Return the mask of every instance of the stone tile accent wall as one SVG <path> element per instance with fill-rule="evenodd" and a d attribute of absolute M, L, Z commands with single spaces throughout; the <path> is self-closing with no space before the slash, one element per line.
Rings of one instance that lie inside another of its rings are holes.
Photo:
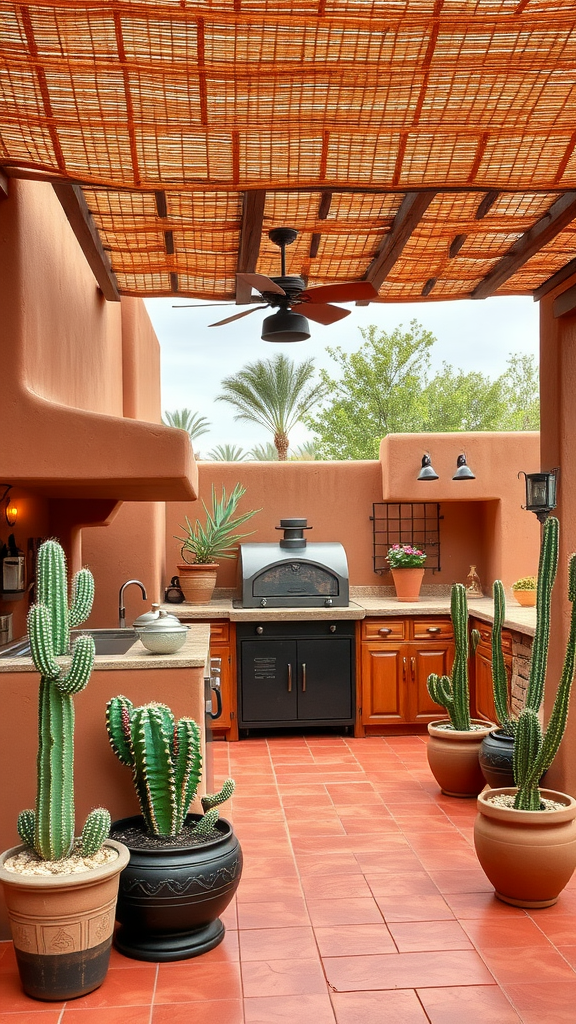
<path fill-rule="evenodd" d="M 513 631 L 511 634 L 512 638 L 512 666 L 511 689 L 511 699 L 512 711 L 516 716 L 524 706 L 526 690 L 528 683 L 531 652 L 533 638 Z"/>

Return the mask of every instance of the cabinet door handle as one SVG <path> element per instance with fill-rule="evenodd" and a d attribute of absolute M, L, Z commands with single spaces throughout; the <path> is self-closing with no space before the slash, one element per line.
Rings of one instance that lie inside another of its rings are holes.
<path fill-rule="evenodd" d="M 407 660 L 405 656 L 403 659 L 403 681 L 406 681 L 407 664 Z"/>
<path fill-rule="evenodd" d="M 416 661 L 415 657 L 411 657 L 411 667 L 412 679 L 415 680 L 416 676 Z"/>
<path fill-rule="evenodd" d="M 392 629 L 389 627 L 383 627 L 378 629 L 378 633 L 382 635 L 387 635 L 391 633 Z"/>
<path fill-rule="evenodd" d="M 441 627 L 435 626 L 437 627 L 428 627 L 426 631 L 432 634 L 436 634 L 441 632 Z"/>
<path fill-rule="evenodd" d="M 306 664 L 302 662 L 302 692 L 306 692 Z"/>
<path fill-rule="evenodd" d="M 288 684 L 287 689 L 289 693 L 292 692 L 292 667 L 291 663 L 288 663 L 287 667 L 288 671 Z"/>

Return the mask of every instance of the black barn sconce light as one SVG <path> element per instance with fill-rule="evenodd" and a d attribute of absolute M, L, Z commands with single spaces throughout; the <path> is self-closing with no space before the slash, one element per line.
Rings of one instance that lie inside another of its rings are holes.
<path fill-rule="evenodd" d="M 527 474 L 523 471 L 518 472 L 518 477 L 524 474 L 526 491 L 526 504 L 521 507 L 536 514 L 540 523 L 544 523 L 552 510 L 556 507 L 557 478 L 559 473 L 559 467 L 551 471 Z"/>
<path fill-rule="evenodd" d="M 438 475 L 433 468 L 431 464 L 431 459 L 429 453 L 425 453 L 422 458 L 421 469 L 417 478 L 418 481 L 433 480 L 438 479 Z"/>
<path fill-rule="evenodd" d="M 471 480 L 475 479 L 475 476 L 467 464 L 466 455 L 462 452 L 457 459 L 457 468 L 456 472 L 452 478 L 454 480 Z"/>
<path fill-rule="evenodd" d="M 5 484 L 1 484 L 5 489 L 0 500 L 0 502 L 3 506 L 5 519 L 7 524 L 12 527 L 16 524 L 18 514 L 18 510 L 13 500 L 10 500 L 9 495 L 13 485 Z"/>

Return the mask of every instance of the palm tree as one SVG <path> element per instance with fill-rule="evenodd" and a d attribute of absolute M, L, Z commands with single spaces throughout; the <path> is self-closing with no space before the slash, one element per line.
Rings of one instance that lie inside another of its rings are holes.
<path fill-rule="evenodd" d="M 239 446 L 231 444 L 216 445 L 206 456 L 206 460 L 231 462 L 236 461 L 243 461 L 248 458 L 248 454 Z"/>
<path fill-rule="evenodd" d="M 324 383 L 308 386 L 315 372 L 313 359 L 306 360 L 300 364 L 296 364 L 283 355 L 278 353 L 273 359 L 257 361 L 246 365 L 236 374 L 222 381 L 223 394 L 216 396 L 216 401 L 226 401 L 238 409 L 235 419 L 256 422 L 272 432 L 279 461 L 286 461 L 289 444 L 288 433 L 316 403 L 325 396 L 327 389 Z"/>
<path fill-rule="evenodd" d="M 294 450 L 290 456 L 290 461 L 315 461 L 318 457 L 317 444 L 315 440 L 308 440 Z"/>
<path fill-rule="evenodd" d="M 211 424 L 206 418 L 186 408 L 172 412 L 165 411 L 163 419 L 164 424 L 184 430 L 189 434 L 191 441 L 193 441 L 209 431 Z"/>
<path fill-rule="evenodd" d="M 255 461 L 278 461 L 278 453 L 274 444 L 268 441 L 262 444 L 255 445 L 250 451 L 249 454 L 250 458 Z"/>

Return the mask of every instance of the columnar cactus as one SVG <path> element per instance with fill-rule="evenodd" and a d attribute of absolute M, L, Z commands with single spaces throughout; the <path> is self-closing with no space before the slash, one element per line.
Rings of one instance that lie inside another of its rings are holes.
<path fill-rule="evenodd" d="M 576 554 L 571 555 L 569 566 L 568 597 L 572 604 L 570 628 L 563 668 L 547 730 L 543 733 L 537 714 L 543 697 L 547 663 L 550 621 L 550 596 L 558 565 L 558 520 L 551 516 L 545 523 L 538 580 L 537 619 L 526 704 L 518 716 L 515 734 L 514 755 L 514 778 L 518 789 L 514 807 L 525 810 L 540 810 L 541 800 L 538 785 L 543 774 L 550 766 L 558 750 L 565 729 L 576 658 Z"/>
<path fill-rule="evenodd" d="M 18 831 L 23 842 L 33 847 L 38 855 L 45 860 L 58 860 L 68 856 L 74 845 L 73 739 L 74 718 L 73 695 L 84 689 L 90 677 L 94 661 L 94 642 L 91 636 L 80 636 L 73 645 L 71 663 L 67 671 L 55 658 L 68 653 L 70 638 L 70 627 L 78 625 L 89 616 L 93 602 L 94 584 L 90 571 L 82 568 L 73 578 L 71 607 L 67 602 L 66 562 L 63 550 L 57 541 L 49 540 L 41 545 L 38 555 L 36 590 L 37 602 L 30 610 L 27 625 L 33 663 L 41 674 L 39 700 L 39 744 L 37 760 L 37 788 L 36 809 L 22 811 L 18 820 Z M 97 808 L 88 816 L 80 840 L 81 852 L 87 856 L 97 851 L 108 834 L 111 816 L 104 808 Z"/>
<path fill-rule="evenodd" d="M 129 699 L 121 695 L 108 701 L 106 721 L 111 747 L 121 763 L 132 768 L 134 784 L 147 830 L 154 835 L 175 836 L 182 830 L 187 813 L 200 782 L 202 764 L 200 731 L 193 719 L 184 717 L 176 722 L 171 711 L 166 705 L 153 702 L 136 708 Z M 202 798 L 204 815 L 192 830 L 198 836 L 209 837 L 218 818 L 216 806 L 233 795 L 234 782 L 228 778 L 219 793 Z"/>
<path fill-rule="evenodd" d="M 452 728 L 461 731 L 470 731 L 471 723 L 469 701 L 468 668 L 469 647 L 468 638 L 468 612 L 466 590 L 462 584 L 454 584 L 451 593 L 451 617 L 454 629 L 455 647 L 455 656 L 451 676 L 431 674 L 427 680 L 427 688 L 432 700 L 445 708 L 449 716 Z M 474 646 L 477 641 L 477 632 L 473 630 L 472 642 Z"/>

